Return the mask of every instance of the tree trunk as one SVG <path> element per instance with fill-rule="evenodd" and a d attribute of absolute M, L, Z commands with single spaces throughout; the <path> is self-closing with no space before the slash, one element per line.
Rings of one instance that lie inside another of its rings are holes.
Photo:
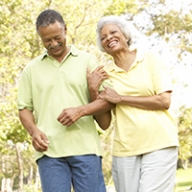
<path fill-rule="evenodd" d="M 12 192 L 11 179 L 9 178 L 3 178 L 2 181 L 1 188 L 1 192 Z"/>
<path fill-rule="evenodd" d="M 22 145 L 20 143 L 16 143 L 15 146 L 16 152 L 17 160 L 19 171 L 19 192 L 22 192 L 23 190 L 23 163 L 20 151 L 20 149 L 19 145 Z"/>
<path fill-rule="evenodd" d="M 33 166 L 30 166 L 29 173 L 27 179 L 27 185 L 31 185 L 33 180 Z"/>

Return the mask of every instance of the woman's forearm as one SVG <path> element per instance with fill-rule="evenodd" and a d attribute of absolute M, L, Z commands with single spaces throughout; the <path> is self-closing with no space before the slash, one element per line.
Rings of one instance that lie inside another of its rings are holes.
<path fill-rule="evenodd" d="M 169 109 L 170 105 L 170 92 L 163 92 L 165 93 L 158 94 L 158 95 L 142 97 L 126 96 L 121 96 L 120 102 L 117 104 L 126 104 L 130 106 L 139 108 L 149 110 L 165 110 Z"/>

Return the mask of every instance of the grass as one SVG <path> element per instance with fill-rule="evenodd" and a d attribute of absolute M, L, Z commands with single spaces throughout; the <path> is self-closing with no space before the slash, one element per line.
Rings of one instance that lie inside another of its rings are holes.
<path fill-rule="evenodd" d="M 176 182 L 175 191 L 173 192 L 192 192 L 192 168 L 188 168 L 187 170 L 182 169 L 178 169 L 176 175 Z"/>

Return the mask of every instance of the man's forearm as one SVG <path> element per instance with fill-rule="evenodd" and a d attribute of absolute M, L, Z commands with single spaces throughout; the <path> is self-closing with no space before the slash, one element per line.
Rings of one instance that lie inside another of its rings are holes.
<path fill-rule="evenodd" d="M 30 111 L 26 109 L 21 109 L 23 110 L 19 110 L 19 117 L 22 124 L 31 136 L 32 136 L 33 133 L 36 128 L 34 117 L 31 111 Z"/>
<path fill-rule="evenodd" d="M 82 109 L 82 116 L 92 115 L 96 116 L 94 115 L 99 115 L 111 110 L 111 109 L 115 107 L 115 105 L 111 103 L 105 101 L 101 99 L 96 99 L 96 100 L 88 104 L 81 106 L 80 107 L 81 111 Z"/>
<path fill-rule="evenodd" d="M 114 104 L 111 104 L 101 99 L 96 99 L 96 100 L 88 104 L 77 107 L 69 108 L 63 110 L 60 114 L 57 119 L 60 123 L 66 126 L 70 126 L 71 125 L 75 122 L 80 118 L 84 116 L 95 115 L 100 115 L 104 113 L 109 112 L 114 106 Z M 101 120 L 102 115 L 101 117 L 97 120 Z M 110 117 L 109 115 L 108 117 Z M 105 120 L 106 122 L 106 119 Z"/>

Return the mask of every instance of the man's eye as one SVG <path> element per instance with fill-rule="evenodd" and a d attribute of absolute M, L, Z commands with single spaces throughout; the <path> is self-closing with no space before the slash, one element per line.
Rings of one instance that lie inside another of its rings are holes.
<path fill-rule="evenodd" d="M 48 39 L 47 39 L 43 41 L 46 42 L 46 43 L 51 41 Z"/>

